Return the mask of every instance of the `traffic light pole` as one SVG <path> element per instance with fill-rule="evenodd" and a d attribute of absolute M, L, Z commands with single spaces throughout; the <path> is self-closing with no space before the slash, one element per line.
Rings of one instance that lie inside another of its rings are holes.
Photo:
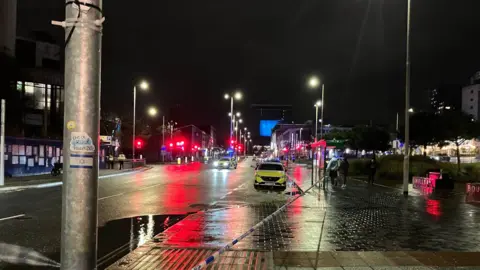
<path fill-rule="evenodd" d="M 66 22 L 51 22 L 54 24 L 63 26 L 66 32 L 65 53 L 65 104 L 63 140 L 63 176 L 62 199 L 61 259 L 61 269 L 91 270 L 97 268 L 97 214 L 98 192 L 98 164 L 100 104 L 101 41 L 103 17 L 101 0 L 76 1 L 66 0 Z"/>
<path fill-rule="evenodd" d="M 4 166 L 5 166 L 4 162 L 5 154 L 4 156 L 5 150 L 5 112 L 6 110 L 5 105 L 5 101 L 3 98 L 1 101 L 1 119 L 0 126 L 1 124 L 0 131 L 0 186 L 4 186 Z"/>
<path fill-rule="evenodd" d="M 135 130 L 136 120 L 136 86 L 134 86 L 133 91 L 133 126 L 132 143 L 132 159 L 135 159 L 135 140 L 136 134 Z"/>

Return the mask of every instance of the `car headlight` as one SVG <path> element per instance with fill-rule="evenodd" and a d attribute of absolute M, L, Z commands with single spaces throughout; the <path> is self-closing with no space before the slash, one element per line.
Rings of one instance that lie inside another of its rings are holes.
<path fill-rule="evenodd" d="M 213 162 L 213 166 L 215 166 L 215 167 L 219 165 L 219 163 L 220 162 L 217 161 Z"/>

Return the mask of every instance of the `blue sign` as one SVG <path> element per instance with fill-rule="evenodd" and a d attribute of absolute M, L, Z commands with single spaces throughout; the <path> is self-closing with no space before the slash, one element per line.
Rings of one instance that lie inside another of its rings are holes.
<path fill-rule="evenodd" d="M 163 151 L 165 151 L 166 150 L 166 146 L 162 146 L 161 149 Z"/>
<path fill-rule="evenodd" d="M 260 120 L 260 136 L 269 137 L 271 136 L 272 132 L 272 130 L 279 121 L 277 120 Z"/>

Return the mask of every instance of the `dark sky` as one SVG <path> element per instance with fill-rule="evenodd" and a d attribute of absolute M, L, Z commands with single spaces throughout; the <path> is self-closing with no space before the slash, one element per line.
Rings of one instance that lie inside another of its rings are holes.
<path fill-rule="evenodd" d="M 102 106 L 106 110 L 131 110 L 131 85 L 144 77 L 152 83 L 152 93 L 139 95 L 139 110 L 145 105 L 156 104 L 165 114 L 174 103 L 182 103 L 191 122 L 197 124 L 212 124 L 221 130 L 227 128 L 229 104 L 223 100 L 223 93 L 238 88 L 244 89 L 245 98 L 237 107 L 246 114 L 247 125 L 256 129 L 259 123 L 249 105 L 260 101 L 293 105 L 295 122 L 303 122 L 314 117 L 313 103 L 321 93 L 309 91 L 304 85 L 309 74 L 317 74 L 326 85 L 326 98 L 325 117 L 331 124 L 388 123 L 395 122 L 395 113 L 403 108 L 406 14 L 406 0 L 296 0 L 292 1 L 264 0 L 216 0 L 202 1 L 194 0 L 103 1 L 106 19 L 103 40 Z M 480 68 L 479 48 L 480 0 L 412 0 L 412 104 L 416 107 L 426 106 L 428 99 L 427 90 L 442 84 L 466 84 L 470 76 Z"/>

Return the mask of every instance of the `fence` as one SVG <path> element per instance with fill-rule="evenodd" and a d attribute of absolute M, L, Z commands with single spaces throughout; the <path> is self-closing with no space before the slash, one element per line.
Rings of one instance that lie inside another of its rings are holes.
<path fill-rule="evenodd" d="M 27 138 L 9 137 L 5 137 L 5 175 L 9 177 L 14 177 L 45 174 L 50 173 L 55 163 L 59 162 L 63 164 L 63 143 L 59 140 L 35 139 Z M 99 168 L 106 168 L 105 157 L 106 147 L 101 146 L 99 153 Z"/>

